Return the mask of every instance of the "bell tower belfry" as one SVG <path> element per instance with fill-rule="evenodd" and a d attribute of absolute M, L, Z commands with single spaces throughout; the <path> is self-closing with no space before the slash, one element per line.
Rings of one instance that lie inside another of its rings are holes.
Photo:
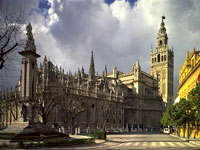
<path fill-rule="evenodd" d="M 168 46 L 168 37 L 166 31 L 165 24 L 164 22 L 165 16 L 162 16 L 162 20 L 161 21 L 160 26 L 157 37 L 157 45 L 156 50 L 151 49 L 150 60 L 150 73 L 154 78 L 158 80 L 158 82 L 159 92 L 162 97 L 164 102 L 166 103 L 170 103 L 172 99 L 173 95 L 173 78 L 174 62 L 174 58 L 173 47 L 171 50 Z"/>

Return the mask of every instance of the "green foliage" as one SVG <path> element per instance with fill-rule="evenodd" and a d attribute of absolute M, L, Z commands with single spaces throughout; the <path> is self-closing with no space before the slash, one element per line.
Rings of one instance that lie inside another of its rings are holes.
<path fill-rule="evenodd" d="M 160 122 L 161 122 L 162 125 L 167 126 L 173 126 L 174 125 L 174 121 L 175 113 L 174 115 L 175 111 L 175 106 L 174 105 L 170 105 L 166 111 L 165 113 L 164 111 L 164 114 Z"/>
<path fill-rule="evenodd" d="M 99 139 L 106 140 L 106 133 L 107 132 L 98 130 L 96 131 L 95 131 L 88 135 L 89 136 L 94 137 L 92 138 Z"/>
<path fill-rule="evenodd" d="M 200 84 L 196 84 L 196 87 L 190 91 L 187 97 L 189 98 L 187 100 L 183 98 L 184 99 L 180 99 L 180 102 L 169 106 L 166 111 L 167 112 L 164 112 L 163 116 L 160 122 L 161 122 L 162 125 L 167 126 L 175 126 L 180 127 L 180 126 L 184 127 L 191 125 L 196 125 L 197 130 L 200 123 Z M 188 138 L 189 136 L 191 131 L 188 130 Z"/>
<path fill-rule="evenodd" d="M 5 113 L 6 111 L 6 100 L 0 100 L 0 113 Z"/>
<path fill-rule="evenodd" d="M 169 106 L 163 116 L 161 120 L 161 124 L 165 126 L 181 126 L 189 122 L 194 122 L 195 118 L 195 111 L 191 108 L 193 108 L 193 106 L 190 100 L 182 99 L 181 98 L 180 102 Z"/>
<path fill-rule="evenodd" d="M 196 84 L 196 87 L 189 92 L 188 97 L 192 104 L 192 109 L 195 113 L 195 119 L 198 123 L 199 125 L 200 123 L 200 84 Z"/>

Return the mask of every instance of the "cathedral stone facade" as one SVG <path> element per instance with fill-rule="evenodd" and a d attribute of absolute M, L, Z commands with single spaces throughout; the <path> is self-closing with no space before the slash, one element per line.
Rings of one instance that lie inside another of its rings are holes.
<path fill-rule="evenodd" d="M 45 55 L 43 62 L 37 67 L 37 57 L 40 57 L 36 52 L 30 24 L 27 27 L 27 40 L 24 49 L 25 50 L 19 53 L 22 55 L 22 69 L 21 76 L 16 89 L 16 94 L 15 101 L 18 105 L 17 110 L 18 116 L 14 120 L 10 119 L 10 123 L 17 121 L 19 117 L 24 117 L 24 121 L 28 120 L 34 123 L 38 121 L 51 127 L 57 129 L 73 130 L 73 128 L 79 129 L 76 132 L 86 133 L 95 130 L 112 129 L 114 128 L 123 130 L 127 132 L 138 131 L 145 131 L 160 130 L 160 121 L 164 108 L 164 104 L 163 99 L 170 97 L 169 92 L 165 92 L 164 98 L 158 93 L 163 91 L 163 89 L 159 88 L 161 84 L 166 84 L 165 86 L 171 85 L 174 81 L 167 82 L 169 77 L 171 80 L 171 74 L 174 71 L 164 67 L 160 67 L 162 72 L 166 72 L 167 76 L 160 76 L 164 78 L 162 82 L 156 78 L 159 72 L 153 72 L 159 70 L 159 65 L 165 64 L 169 66 L 174 64 L 166 63 L 169 59 L 173 59 L 173 52 L 168 50 L 167 43 L 167 39 L 166 30 L 162 19 L 160 31 L 159 32 L 158 41 L 162 41 L 157 49 L 157 53 L 152 53 L 151 75 L 143 71 L 138 60 L 130 68 L 130 72 L 126 73 L 119 71 L 115 66 L 111 72 L 108 71 L 106 65 L 102 74 L 98 75 L 95 72 L 95 64 L 93 51 L 91 52 L 90 65 L 88 74 L 85 72 L 83 67 L 73 74 L 69 71 L 66 73 L 63 68 L 53 64 L 53 62 L 49 60 L 48 61 Z M 12 111 L 6 111 L 0 114 L 0 121 L 2 126 L 6 126 L 9 120 L 8 113 Z M 3 91 L 1 98 L 1 102 L 4 101 L 12 103 Z M 29 114 L 25 117 L 23 114 L 24 111 Z M 15 117 L 10 113 L 9 113 L 10 117 Z M 8 108 L 11 109 L 11 104 Z"/>

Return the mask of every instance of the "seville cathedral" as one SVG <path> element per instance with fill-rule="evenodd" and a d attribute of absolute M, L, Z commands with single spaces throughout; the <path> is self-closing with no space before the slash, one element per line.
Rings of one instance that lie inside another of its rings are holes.
<path fill-rule="evenodd" d="M 24 50 L 18 53 L 22 56 L 22 69 L 20 78 L 16 87 L 14 90 L 9 90 L 1 91 L 0 96 L 1 107 L 0 110 L 0 127 L 8 127 L 3 130 L 11 130 L 17 123 L 22 122 L 25 127 L 29 125 L 23 123 L 29 121 L 29 124 L 36 122 L 40 122 L 50 127 L 60 131 L 62 128 L 66 133 L 73 129 L 73 125 L 77 129 L 77 133 L 87 133 L 94 130 L 111 129 L 120 129 L 127 132 L 160 130 L 160 120 L 167 104 L 171 99 L 173 95 L 173 51 L 167 47 L 168 39 L 164 22 L 164 16 L 162 18 L 157 38 L 157 47 L 155 51 L 151 50 L 150 61 L 151 59 L 150 74 L 143 72 L 138 59 L 130 68 L 130 72 L 124 73 L 114 67 L 112 71 L 108 71 L 106 66 L 101 75 L 95 74 L 95 54 L 91 53 L 89 72 L 85 73 L 84 68 L 79 69 L 74 75 L 69 71 L 66 73 L 63 68 L 53 64 L 53 62 L 49 60 L 44 56 L 43 62 L 37 65 L 37 58 L 41 56 L 36 52 L 36 48 L 32 32 L 32 28 L 30 24 L 27 27 L 27 37 Z"/>

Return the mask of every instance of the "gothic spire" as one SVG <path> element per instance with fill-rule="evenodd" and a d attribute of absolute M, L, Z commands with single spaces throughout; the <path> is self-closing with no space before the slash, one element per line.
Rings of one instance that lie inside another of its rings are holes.
<path fill-rule="evenodd" d="M 78 68 L 78 75 L 82 75 L 81 74 L 79 67 Z"/>
<path fill-rule="evenodd" d="M 45 62 L 47 62 L 47 58 L 45 54 L 44 61 Z"/>
<path fill-rule="evenodd" d="M 84 69 L 82 65 L 81 73 L 84 74 Z"/>
<path fill-rule="evenodd" d="M 114 78 L 118 79 L 118 71 L 115 65 L 113 69 L 113 74 Z"/>
<path fill-rule="evenodd" d="M 91 57 L 90 62 L 89 73 L 88 80 L 90 81 L 94 81 L 95 79 L 95 68 L 94 64 L 93 51 L 91 51 Z"/>
<path fill-rule="evenodd" d="M 107 66 L 105 64 L 104 72 L 104 76 L 107 77 Z"/>
<path fill-rule="evenodd" d="M 82 80 L 84 77 L 84 73 L 85 75 L 84 70 L 83 66 L 82 65 L 81 74 Z"/>

